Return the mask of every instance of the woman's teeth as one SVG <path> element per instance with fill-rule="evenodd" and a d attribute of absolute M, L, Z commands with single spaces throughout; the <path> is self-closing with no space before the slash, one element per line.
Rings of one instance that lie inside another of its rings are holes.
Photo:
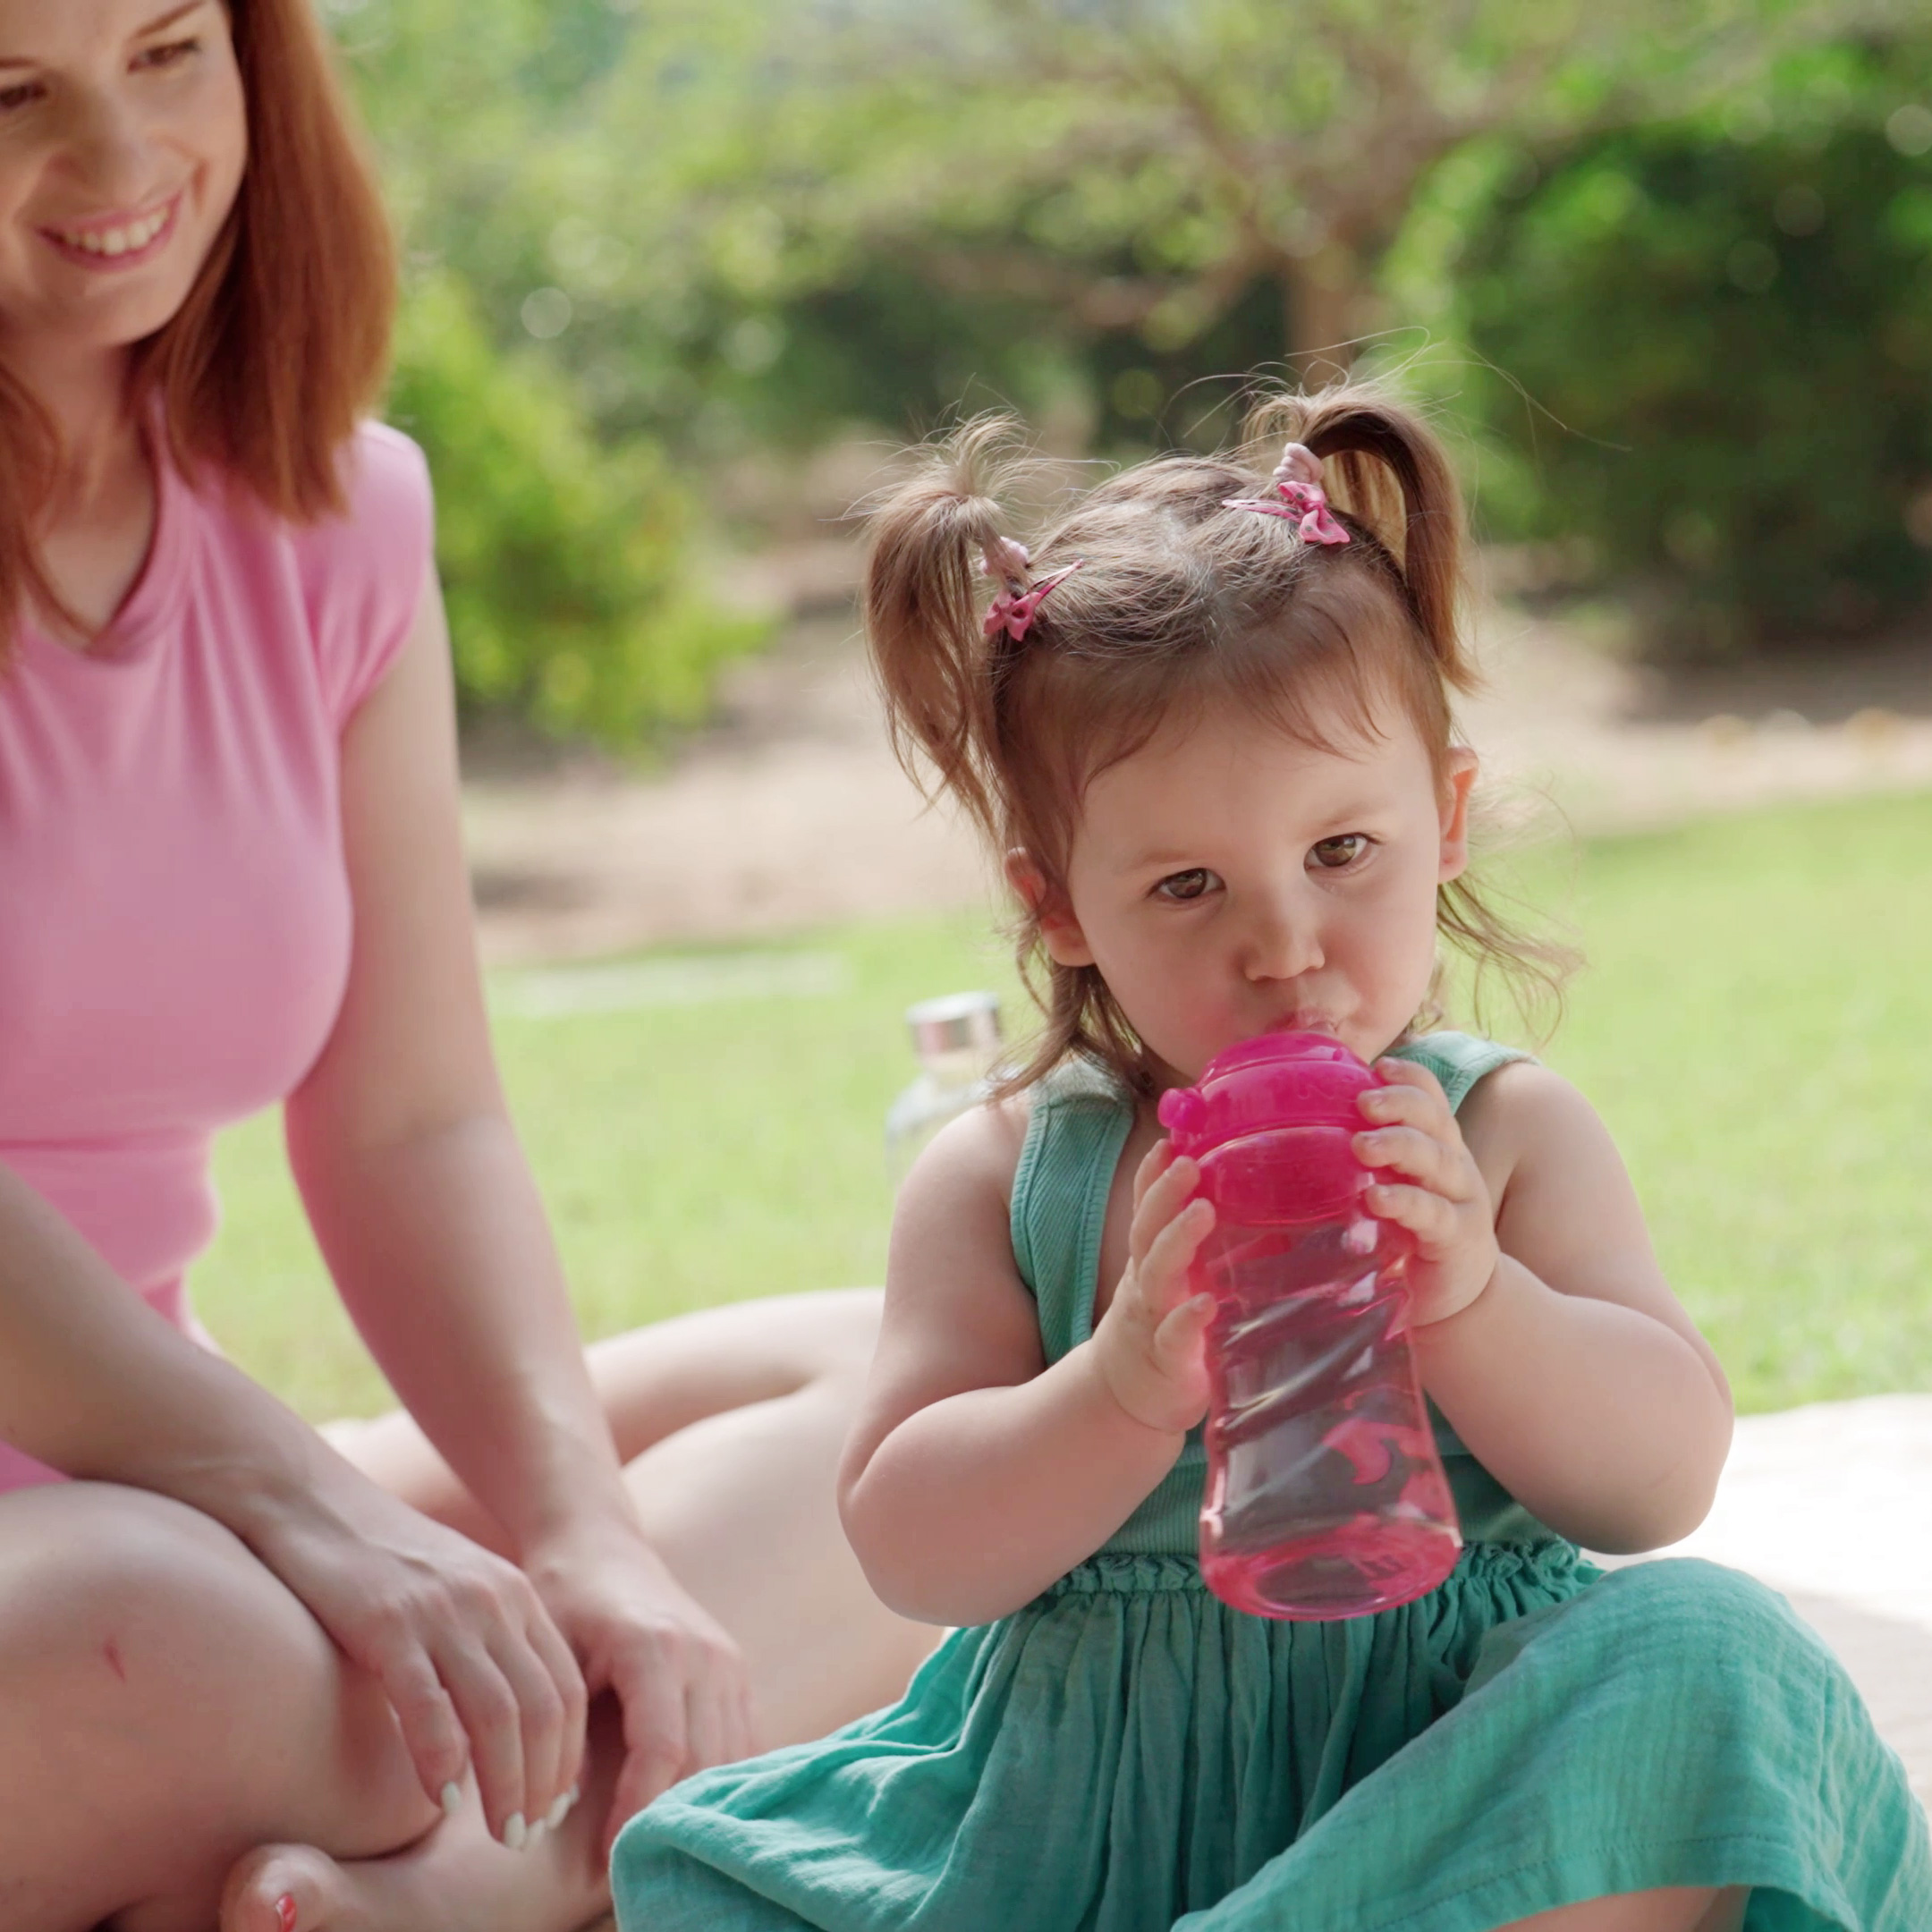
<path fill-rule="evenodd" d="M 70 248 L 111 258 L 139 250 L 152 243 L 166 225 L 172 210 L 166 208 L 124 226 L 80 231 L 53 231 L 58 240 Z"/>

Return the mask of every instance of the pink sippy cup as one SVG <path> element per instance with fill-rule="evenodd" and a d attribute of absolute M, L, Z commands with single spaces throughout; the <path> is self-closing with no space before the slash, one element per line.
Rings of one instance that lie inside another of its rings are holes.
<path fill-rule="evenodd" d="M 1339 1619 L 1397 1606 L 1436 1589 L 1456 1563 L 1461 1535 L 1407 1335 L 1409 1234 L 1365 1213 L 1360 1198 L 1374 1177 L 1352 1151 L 1352 1136 L 1366 1128 L 1355 1101 L 1377 1078 L 1347 1046 L 1318 1033 L 1268 1033 L 1217 1055 L 1194 1088 L 1165 1093 L 1158 1111 L 1178 1152 L 1196 1159 L 1218 1219 L 1193 1264 L 1195 1284 L 1216 1301 L 1206 1349 L 1212 1393 L 1205 1432 L 1209 1476 L 1199 1534 L 1203 1579 L 1228 1604 L 1258 1615 L 1294 1620 Z"/>

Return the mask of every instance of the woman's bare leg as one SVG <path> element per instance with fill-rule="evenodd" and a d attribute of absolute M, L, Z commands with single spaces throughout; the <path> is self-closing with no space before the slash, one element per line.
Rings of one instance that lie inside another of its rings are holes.
<path fill-rule="evenodd" d="M 837 1521 L 833 1478 L 877 1334 L 880 1300 L 876 1291 L 832 1291 L 724 1307 L 682 1317 L 593 1346 L 587 1353 L 647 1535 L 686 1589 L 729 1629 L 747 1655 L 763 1745 L 810 1738 L 894 1699 L 940 1633 L 887 1612 L 869 1588 Z M 347 1455 L 373 1478 L 432 1515 L 501 1550 L 504 1538 L 407 1416 L 400 1413 L 330 1434 Z"/>
<path fill-rule="evenodd" d="M 564 1932 L 595 1911 L 603 1881 L 584 1826 L 521 1860 L 490 1844 L 466 1845 L 460 1828 L 428 1834 L 439 1814 L 419 1790 L 388 1706 L 375 1681 L 351 1669 L 301 1604 L 224 1528 L 159 1496 L 102 1486 L 63 1485 L 0 1497 L 0 1703 L 8 1746 L 0 1755 L 0 1921 L 12 1932 L 81 1932 L 106 1921 L 122 1932 L 214 1932 L 227 1876 L 252 1845 L 294 1837 L 330 1847 L 372 1881 L 297 1916 L 303 1932 L 480 1932 L 497 1924 L 521 1932 Z M 276 1929 L 277 1894 L 229 1920 L 241 1932 Z M 420 1840 L 424 1855 L 384 1858 Z"/>
<path fill-rule="evenodd" d="M 736 1638 L 747 1657 L 762 1746 L 813 1737 L 895 1698 L 940 1633 L 894 1616 L 874 1597 L 845 1540 L 835 1513 L 835 1471 L 877 1334 L 880 1298 L 875 1291 L 809 1293 L 693 1313 L 596 1345 L 587 1353 L 647 1536 L 680 1580 Z M 510 1856 L 488 1839 L 473 1808 L 412 1852 L 365 1865 L 339 1864 L 317 1849 L 326 1839 L 265 1846 L 235 1867 L 223 1932 L 279 1932 L 274 1905 L 284 1894 L 297 1898 L 299 1932 L 388 1924 L 376 1914 L 436 1883 L 452 1860 L 475 1860 L 491 1874 Z M 431 1515 L 503 1552 L 506 1539 L 408 1417 L 401 1412 L 328 1431 L 340 1448 L 367 1473 Z M 564 1828 L 579 1839 L 546 1855 L 580 1856 L 606 1807 L 617 1741 L 607 1731 L 592 1759 L 597 1780 Z M 586 1918 L 604 1895 L 599 1868 L 593 1900 L 577 1914 Z M 506 1932 L 537 1928 L 534 1919 L 505 1919 Z M 583 1891 L 559 1886 L 557 1896 L 583 1899 Z M 472 1915 L 477 1932 L 496 1922 Z"/>

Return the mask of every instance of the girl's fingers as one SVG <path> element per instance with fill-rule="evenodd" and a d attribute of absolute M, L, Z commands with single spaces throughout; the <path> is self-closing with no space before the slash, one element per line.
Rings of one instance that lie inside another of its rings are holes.
<path fill-rule="evenodd" d="M 1383 1068 L 1404 1070 L 1404 1077 L 1364 1089 L 1357 1097 L 1357 1110 L 1371 1127 L 1411 1127 L 1445 1141 L 1460 1142 L 1461 1135 L 1453 1113 L 1439 1084 L 1426 1071 L 1401 1062 L 1384 1062 Z"/>
<path fill-rule="evenodd" d="M 1439 1108 L 1445 1115 L 1453 1115 L 1445 1091 L 1435 1075 L 1413 1062 L 1394 1058 L 1385 1058 L 1377 1063 L 1374 1071 L 1381 1084 L 1365 1090 L 1359 1097 L 1361 1102 L 1373 1102 L 1378 1095 L 1388 1097 L 1390 1104 L 1409 1105 L 1406 1096 L 1414 1095 Z"/>
<path fill-rule="evenodd" d="M 1200 1371 L 1204 1335 L 1215 1311 L 1215 1301 L 1211 1294 L 1202 1293 L 1190 1297 L 1167 1312 L 1155 1331 L 1151 1345 L 1157 1363 L 1167 1371 L 1182 1368 Z"/>
<path fill-rule="evenodd" d="M 1136 1267 L 1136 1276 L 1151 1308 L 1164 1316 L 1187 1286 L 1189 1265 L 1216 1223 L 1213 1205 L 1203 1198 L 1195 1198 L 1159 1231 Z"/>
<path fill-rule="evenodd" d="M 1133 1183 L 1132 1194 L 1134 1209 L 1138 1212 L 1148 1191 L 1161 1175 L 1166 1172 L 1176 1157 L 1172 1140 L 1163 1139 L 1146 1156 L 1137 1168 Z"/>
<path fill-rule="evenodd" d="M 1378 1128 L 1355 1136 L 1352 1145 L 1359 1158 L 1373 1168 L 1397 1172 L 1460 1201 L 1470 1198 L 1469 1175 L 1471 1164 L 1461 1145 L 1452 1146 L 1415 1127 Z"/>
<path fill-rule="evenodd" d="M 1137 1205 L 1130 1232 L 1130 1258 L 1137 1264 L 1143 1263 L 1162 1231 L 1173 1224 L 1187 1205 L 1200 1178 L 1198 1164 L 1189 1157 L 1177 1157 L 1148 1187 Z"/>
<path fill-rule="evenodd" d="M 1427 1248 L 1445 1248 L 1452 1242 L 1456 1228 L 1456 1209 L 1440 1195 L 1421 1188 L 1398 1184 L 1377 1184 L 1370 1187 L 1366 1198 L 1370 1211 L 1378 1218 L 1396 1223 L 1409 1230 Z"/>

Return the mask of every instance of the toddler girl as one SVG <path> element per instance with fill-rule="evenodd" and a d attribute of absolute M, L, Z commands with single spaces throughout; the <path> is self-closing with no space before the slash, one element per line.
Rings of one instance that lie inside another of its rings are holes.
<path fill-rule="evenodd" d="M 902 751 L 921 754 L 995 843 L 1047 973 L 1043 1043 L 1003 1095 L 938 1136 L 905 1184 L 893 1232 L 885 1330 L 841 1483 L 845 1526 L 878 1594 L 902 1614 L 956 1628 L 896 1706 L 821 1741 L 689 1779 L 630 1824 L 614 1877 L 624 1932 L 1479 1932 L 1507 1925 L 1553 1932 L 1926 1932 L 1932 1893 L 1924 1819 L 1841 1670 L 1775 1597 L 1739 1575 L 1686 1560 L 1597 1572 L 1577 1549 L 1637 1552 L 1682 1538 L 1706 1513 L 1731 1436 L 1724 1377 L 1660 1273 L 1617 1151 L 1582 1096 L 1531 1059 L 1465 1034 L 1428 1030 L 1442 936 L 1502 965 L 1536 963 L 1464 877 L 1474 757 L 1453 738 L 1449 699 L 1473 682 L 1455 620 L 1461 512 L 1445 455 L 1418 419 L 1366 391 L 1343 389 L 1268 405 L 1256 434 L 1292 439 L 1280 465 L 1169 456 L 1103 483 L 1028 551 L 1006 536 L 992 472 L 997 428 L 977 426 L 879 512 L 867 581 L 867 627 Z M 1385 1075 L 1360 1103 L 1370 1211 L 1411 1231 L 1414 1342 L 1467 1546 L 1450 1580 L 1419 1602 L 1346 1622 L 1267 1622 L 1206 1593 L 1195 1556 L 1203 1477 L 1205 1299 L 1187 1272 L 1214 1215 L 1155 1121 L 1157 1097 L 1242 1038 L 1286 1027 L 1331 1032 Z"/>

